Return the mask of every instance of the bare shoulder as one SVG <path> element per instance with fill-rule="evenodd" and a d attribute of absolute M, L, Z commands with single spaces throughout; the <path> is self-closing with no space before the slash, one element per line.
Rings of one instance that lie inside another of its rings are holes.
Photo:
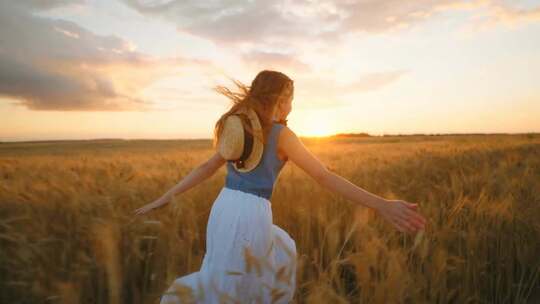
<path fill-rule="evenodd" d="M 293 137 L 297 137 L 296 133 L 288 126 L 287 125 L 283 125 L 283 126 L 281 129 L 279 136 L 280 139 L 285 139 Z"/>
<path fill-rule="evenodd" d="M 279 133 L 277 142 L 278 150 L 278 151 L 283 152 L 284 152 L 290 148 L 291 144 L 292 141 L 299 140 L 295 132 L 285 125 L 281 129 Z"/>
<path fill-rule="evenodd" d="M 294 131 L 287 126 L 284 126 L 280 132 L 278 139 L 278 150 L 282 151 L 285 157 L 302 169 L 311 176 L 317 180 L 322 180 L 327 175 L 328 171 L 326 167 L 301 141 Z"/>
<path fill-rule="evenodd" d="M 287 126 L 283 126 L 279 134 L 278 139 L 278 150 L 283 152 L 286 157 L 289 159 L 292 153 L 300 154 L 305 153 L 307 149 L 305 147 L 295 132 Z"/>

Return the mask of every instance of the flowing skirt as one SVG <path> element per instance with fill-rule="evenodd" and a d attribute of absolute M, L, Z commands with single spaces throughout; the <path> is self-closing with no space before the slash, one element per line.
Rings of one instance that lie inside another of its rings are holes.
<path fill-rule="evenodd" d="M 296 244 L 287 232 L 273 223 L 271 204 L 269 200 L 250 193 L 223 187 L 212 205 L 207 226 L 206 243 L 206 250 L 200 270 L 181 277 L 176 278 L 161 298 L 160 304 L 171 303 L 270 303 L 291 303 L 296 286 Z"/>

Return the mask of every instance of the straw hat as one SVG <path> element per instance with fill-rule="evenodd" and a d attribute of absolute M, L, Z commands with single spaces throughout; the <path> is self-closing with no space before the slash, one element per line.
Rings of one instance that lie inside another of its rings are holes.
<path fill-rule="evenodd" d="M 264 145 L 262 141 L 245 130 L 244 125 L 250 125 L 254 132 L 262 137 L 262 128 L 258 117 L 256 113 L 252 108 L 242 109 L 235 113 L 229 116 L 224 120 L 222 132 L 218 144 L 218 149 L 223 158 L 228 161 L 232 161 L 233 167 L 240 172 L 247 172 L 253 170 L 258 164 L 262 157 Z"/>

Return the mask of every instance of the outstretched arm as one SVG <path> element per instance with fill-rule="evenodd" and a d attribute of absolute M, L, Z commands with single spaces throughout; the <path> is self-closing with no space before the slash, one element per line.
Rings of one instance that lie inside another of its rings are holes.
<path fill-rule="evenodd" d="M 422 229 L 425 223 L 425 219 L 415 211 L 418 205 L 399 200 L 388 200 L 371 193 L 353 184 L 346 179 L 331 171 L 306 148 L 293 131 L 285 126 L 280 133 L 278 141 L 279 145 L 291 161 L 292 161 L 318 182 L 319 184 L 332 191 L 340 194 L 349 200 L 366 206 L 375 210 L 386 219 L 390 221 L 398 230 L 412 232 L 417 229 Z"/>
<path fill-rule="evenodd" d="M 173 196 L 177 194 L 182 193 L 190 189 L 212 176 L 226 161 L 217 151 L 211 158 L 194 169 L 178 183 L 170 189 L 161 197 L 155 201 L 140 208 L 134 211 L 135 215 L 146 213 L 152 209 L 160 207 L 170 202 Z"/>

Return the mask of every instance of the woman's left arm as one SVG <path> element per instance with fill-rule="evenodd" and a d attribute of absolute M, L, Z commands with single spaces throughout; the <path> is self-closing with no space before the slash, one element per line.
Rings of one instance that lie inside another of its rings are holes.
<path fill-rule="evenodd" d="M 145 213 L 155 208 L 157 208 L 169 203 L 173 196 L 176 194 L 182 193 L 190 189 L 213 175 L 226 161 L 217 151 L 212 157 L 205 162 L 194 169 L 179 182 L 169 190 L 161 197 L 153 202 L 133 211 L 136 215 Z"/>

